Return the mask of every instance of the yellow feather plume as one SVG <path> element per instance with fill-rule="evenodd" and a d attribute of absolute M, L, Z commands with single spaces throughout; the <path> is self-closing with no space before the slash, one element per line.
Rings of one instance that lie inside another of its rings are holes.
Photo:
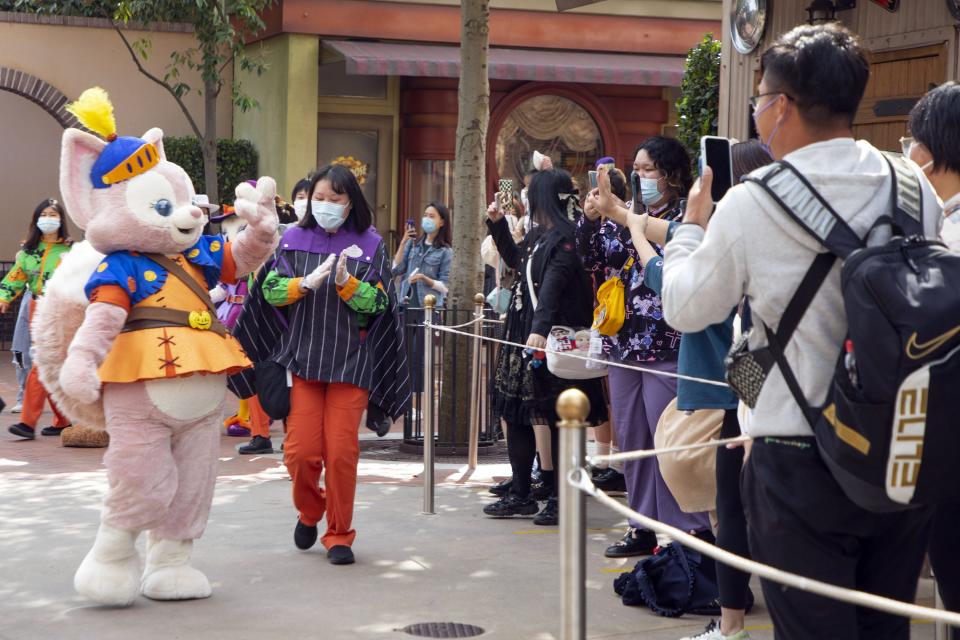
<path fill-rule="evenodd" d="M 76 102 L 70 104 L 66 108 L 70 113 L 74 114 L 85 127 L 106 139 L 116 136 L 116 124 L 113 112 L 113 106 L 106 91 L 100 87 L 94 87 L 84 91 Z"/>

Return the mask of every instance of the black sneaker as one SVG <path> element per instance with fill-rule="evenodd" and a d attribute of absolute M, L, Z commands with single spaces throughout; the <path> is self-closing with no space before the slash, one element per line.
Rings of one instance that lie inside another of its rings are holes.
<path fill-rule="evenodd" d="M 540 479 L 531 482 L 531 496 L 534 500 L 539 501 L 548 500 L 551 496 L 551 487 L 547 485 L 541 475 Z"/>
<path fill-rule="evenodd" d="M 334 565 L 347 565 L 355 563 L 355 557 L 350 547 L 343 545 L 335 545 L 328 550 L 327 557 L 330 563 Z"/>
<path fill-rule="evenodd" d="M 502 497 L 508 494 L 512 486 L 513 482 L 512 478 L 509 478 L 491 486 L 488 490 L 491 494 Z"/>
<path fill-rule="evenodd" d="M 41 435 L 46 436 L 60 436 L 62 431 L 68 427 L 59 427 L 49 426 L 41 429 Z"/>
<path fill-rule="evenodd" d="M 550 497 L 547 501 L 544 507 L 533 520 L 533 524 L 543 526 L 556 526 L 558 523 L 558 499 L 555 497 Z"/>
<path fill-rule="evenodd" d="M 241 446 L 237 449 L 238 453 L 242 455 L 257 454 L 273 454 L 274 452 L 270 438 L 266 438 L 259 436 L 254 436 L 248 444 Z"/>
<path fill-rule="evenodd" d="M 607 548 L 604 555 L 609 558 L 618 558 L 636 556 L 646 556 L 653 555 L 654 550 L 659 546 L 654 532 L 647 530 L 630 527 L 622 539 Z"/>
<path fill-rule="evenodd" d="M 8 431 L 12 434 L 28 440 L 33 440 L 36 436 L 34 428 L 22 423 L 18 423 L 8 427 Z"/>
<path fill-rule="evenodd" d="M 303 550 L 307 550 L 315 545 L 318 535 L 318 531 L 317 526 L 308 526 L 304 524 L 298 519 L 294 533 L 294 541 L 297 548 Z"/>
<path fill-rule="evenodd" d="M 592 481 L 597 488 L 607 493 L 626 493 L 626 485 L 624 475 L 611 467 L 604 469 L 596 470 L 592 477 Z"/>
<path fill-rule="evenodd" d="M 511 493 L 503 497 L 499 500 L 484 507 L 483 511 L 486 515 L 497 518 L 511 517 L 517 515 L 524 515 L 524 516 L 537 514 L 538 510 L 538 506 L 536 501 L 530 498 L 522 499 Z"/>

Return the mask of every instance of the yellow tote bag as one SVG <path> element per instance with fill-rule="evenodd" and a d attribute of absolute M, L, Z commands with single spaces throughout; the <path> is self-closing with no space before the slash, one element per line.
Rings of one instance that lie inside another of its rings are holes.
<path fill-rule="evenodd" d="M 598 304 L 594 311 L 593 329 L 606 336 L 615 336 L 621 329 L 625 320 L 625 289 L 622 279 L 622 275 L 630 270 L 633 264 L 633 258 L 629 258 L 619 274 L 610 278 L 599 287 L 597 294 Z"/>

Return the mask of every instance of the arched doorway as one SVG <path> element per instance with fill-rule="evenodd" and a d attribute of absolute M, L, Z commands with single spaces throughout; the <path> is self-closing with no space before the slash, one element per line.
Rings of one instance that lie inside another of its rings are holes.
<path fill-rule="evenodd" d="M 55 87 L 37 77 L 12 68 L 0 67 L 0 113 L 5 114 L 0 124 L 0 145 L 7 158 L 14 159 L 5 165 L 3 183 L 5 205 L 0 213 L 0 224 L 5 231 L 0 237 L 0 261 L 9 261 L 13 259 L 25 234 L 33 209 L 41 200 L 51 197 L 59 199 L 59 168 L 60 146 L 64 128 L 79 125 L 77 119 L 64 108 L 71 100 Z M 75 227 L 70 227 L 75 238 L 80 234 Z"/>
<path fill-rule="evenodd" d="M 513 92 L 501 101 L 491 118 L 487 166 L 488 188 L 491 193 L 496 190 L 499 178 L 511 178 L 518 189 L 522 186 L 523 175 L 532 167 L 531 161 L 533 149 L 552 157 L 555 168 L 562 168 L 570 172 L 583 193 L 588 189 L 587 172 L 592 170 L 597 159 L 604 156 L 617 156 L 612 120 L 602 106 L 589 94 L 574 87 L 559 85 L 541 85 L 532 87 L 525 87 Z"/>

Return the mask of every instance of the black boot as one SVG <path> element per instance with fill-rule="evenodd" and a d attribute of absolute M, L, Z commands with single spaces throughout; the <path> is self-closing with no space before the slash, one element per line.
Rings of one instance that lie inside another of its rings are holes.
<path fill-rule="evenodd" d="M 270 438 L 265 438 L 258 435 L 253 437 L 249 443 L 240 447 L 237 450 L 240 455 L 260 454 L 273 454 L 274 452 Z"/>
<path fill-rule="evenodd" d="M 298 549 L 307 550 L 314 546 L 318 537 L 318 530 L 316 525 L 312 526 L 308 526 L 304 524 L 298 519 L 294 533 L 294 542 Z"/>

